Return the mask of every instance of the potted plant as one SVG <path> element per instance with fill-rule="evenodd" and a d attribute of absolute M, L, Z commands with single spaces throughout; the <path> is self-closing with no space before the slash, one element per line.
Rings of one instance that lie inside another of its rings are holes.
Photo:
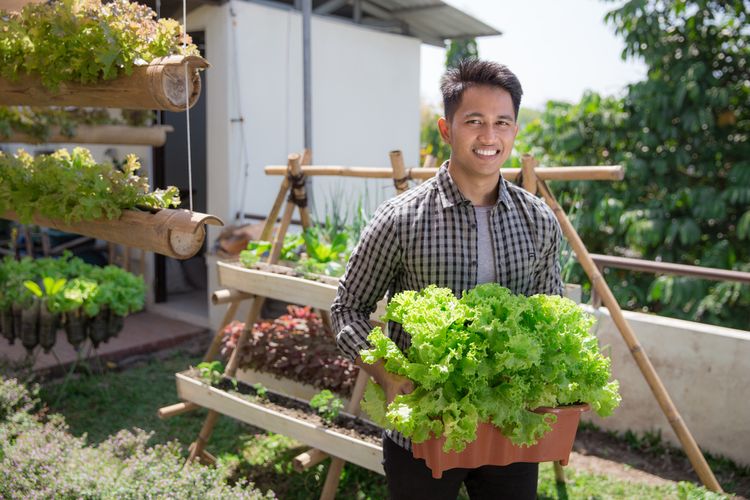
<path fill-rule="evenodd" d="M 601 416 L 609 415 L 620 402 L 617 381 L 610 382 L 609 360 L 599 353 L 597 339 L 590 331 L 594 320 L 572 301 L 558 296 L 537 295 L 530 297 L 515 295 L 496 283 L 480 285 L 456 298 L 450 290 L 431 286 L 419 292 L 406 291 L 396 295 L 389 303 L 385 319 L 399 322 L 411 336 L 411 345 L 404 354 L 378 327 L 367 338 L 372 347 L 360 353 L 364 362 L 373 363 L 384 358 L 386 369 L 413 380 L 416 388 L 411 394 L 397 396 L 386 409 L 383 390 L 372 384 L 365 394 L 364 410 L 384 427 L 394 429 L 411 438 L 417 455 L 421 443 L 437 438 L 441 457 L 434 464 L 433 475 L 442 473 L 443 454 L 464 452 L 469 443 L 478 442 L 478 431 L 482 422 L 495 428 L 514 448 L 531 447 L 552 430 L 561 411 L 544 411 L 543 408 L 586 403 Z M 478 466 L 468 452 L 463 458 L 469 467 Z M 580 415 L 581 406 L 572 412 Z"/>
<path fill-rule="evenodd" d="M 97 280 L 99 285 L 89 301 L 84 306 L 84 311 L 90 319 L 88 327 L 89 336 L 95 347 L 119 333 L 123 325 L 125 316 L 132 312 L 142 309 L 144 301 L 145 285 L 142 278 L 136 276 L 115 266 L 107 266 L 103 268 L 96 268 L 92 273 L 92 277 Z"/>
<path fill-rule="evenodd" d="M 64 278 L 55 279 L 46 275 L 42 280 L 42 287 L 37 282 L 30 280 L 25 280 L 24 285 L 33 295 L 34 307 L 38 309 L 38 341 L 46 354 L 55 345 L 57 330 L 60 323 L 60 314 L 63 307 L 64 298 L 62 292 L 66 282 Z"/>
<path fill-rule="evenodd" d="M 64 299 L 63 303 L 64 327 L 68 341 L 72 345 L 77 349 L 87 336 L 88 326 L 88 320 L 84 310 L 84 306 L 95 293 L 98 286 L 96 282 L 85 278 L 75 278 L 68 281 L 63 292 Z"/>

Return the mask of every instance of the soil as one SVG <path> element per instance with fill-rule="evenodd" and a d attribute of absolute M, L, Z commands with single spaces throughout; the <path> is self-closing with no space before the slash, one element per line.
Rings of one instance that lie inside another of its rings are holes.
<path fill-rule="evenodd" d="M 229 392 L 233 392 L 252 397 L 257 404 L 291 417 L 309 422 L 317 426 L 322 426 L 339 433 L 377 445 L 381 445 L 382 429 L 368 421 L 345 412 L 340 412 L 338 416 L 331 422 L 326 421 L 313 410 L 307 401 L 283 395 L 267 389 L 262 397 L 258 396 L 258 391 L 252 386 L 238 381 L 236 384 L 225 378 L 216 388 Z"/>
<path fill-rule="evenodd" d="M 656 485 L 680 481 L 686 481 L 701 484 L 689 461 L 682 450 L 657 442 L 650 445 L 643 443 L 631 443 L 610 433 L 584 425 L 579 428 L 569 462 L 569 466 L 634 482 Z M 709 459 L 709 464 L 719 482 L 727 493 L 733 494 L 735 498 L 744 499 L 750 498 L 750 468 L 745 468 Z"/>

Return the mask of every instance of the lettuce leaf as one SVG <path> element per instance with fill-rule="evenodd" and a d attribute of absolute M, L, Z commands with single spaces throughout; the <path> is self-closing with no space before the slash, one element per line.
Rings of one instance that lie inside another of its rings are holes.
<path fill-rule="evenodd" d="M 610 380 L 610 361 L 599 353 L 597 338 L 590 332 L 595 320 L 572 301 L 558 296 L 538 295 L 530 297 L 515 295 L 499 284 L 487 283 L 468 291 L 458 300 L 449 289 L 432 285 L 421 291 L 406 291 L 395 295 L 389 304 L 384 319 L 399 322 L 411 337 L 411 345 L 404 354 L 380 328 L 374 328 L 367 339 L 372 347 L 360 353 L 364 362 L 372 364 L 383 358 L 387 370 L 409 378 L 416 383 L 414 393 L 398 396 L 386 409 L 384 394 L 374 385 L 368 387 L 363 408 L 384 427 L 397 430 L 418 444 L 433 435 L 446 437 L 445 451 L 460 451 L 476 437 L 477 423 L 491 420 L 515 445 L 532 445 L 549 430 L 556 417 L 550 414 L 533 413 L 533 408 L 587 402 L 600 416 L 608 416 L 619 404 L 618 382 Z"/>

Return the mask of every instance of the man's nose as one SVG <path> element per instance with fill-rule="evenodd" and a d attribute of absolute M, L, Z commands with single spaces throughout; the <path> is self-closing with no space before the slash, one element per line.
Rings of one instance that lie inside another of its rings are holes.
<path fill-rule="evenodd" d="M 497 139 L 498 135 L 497 130 L 490 124 L 485 124 L 481 129 L 478 138 L 482 143 L 489 144 L 494 144 Z"/>

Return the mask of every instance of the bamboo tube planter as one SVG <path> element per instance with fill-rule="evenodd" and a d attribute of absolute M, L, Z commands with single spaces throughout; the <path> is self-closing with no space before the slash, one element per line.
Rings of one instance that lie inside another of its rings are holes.
<path fill-rule="evenodd" d="M 202 246 L 206 235 L 205 224 L 223 225 L 222 221 L 214 216 L 181 209 L 161 209 L 154 212 L 131 210 L 124 210 L 119 219 L 110 220 L 102 219 L 69 223 L 40 216 L 34 216 L 32 222 L 38 225 L 52 228 L 71 233 L 83 235 L 124 245 L 143 249 L 178 259 L 186 259 L 195 255 Z M 16 212 L 8 211 L 0 215 L 2 218 L 19 221 Z"/>
<path fill-rule="evenodd" d="M 317 426 L 308 422 L 293 418 L 255 403 L 200 382 L 183 373 L 176 373 L 178 396 L 182 399 L 196 404 L 218 414 L 223 414 L 266 430 L 288 436 L 319 449 L 329 454 L 379 473 L 384 474 L 381 463 L 382 453 L 381 447 L 340 433 L 322 426 Z"/>
<path fill-rule="evenodd" d="M 209 67 L 209 63 L 200 56 L 182 56 L 176 55 L 154 59 L 147 65 L 135 67 L 130 75 L 121 76 L 115 79 L 84 84 L 68 82 L 62 83 L 57 91 L 51 91 L 42 85 L 41 80 L 33 75 L 22 75 L 16 82 L 0 78 L 0 105 L 66 106 L 105 107 L 135 109 L 150 109 L 172 111 L 184 111 L 197 103 L 201 90 L 201 79 L 198 71 Z M 186 68 L 188 76 L 187 83 L 185 76 Z"/>
<path fill-rule="evenodd" d="M 59 127 L 53 127 L 47 139 L 43 140 L 28 134 L 15 133 L 7 137 L 0 137 L 0 141 L 8 143 L 42 144 L 59 143 L 104 144 L 131 145 L 161 146 L 166 143 L 167 133 L 175 130 L 169 125 L 159 125 L 142 127 L 122 125 L 98 125 L 94 126 L 84 125 L 76 125 L 73 136 L 68 136 L 61 133 Z"/>
<path fill-rule="evenodd" d="M 624 170 L 622 166 L 582 166 L 560 167 L 540 167 L 535 171 L 537 178 L 544 180 L 564 181 L 569 180 L 604 180 L 615 181 L 624 179 Z M 306 176 L 335 176 L 365 178 L 393 178 L 394 172 L 392 168 L 380 167 L 318 166 L 304 166 L 300 168 Z M 429 179 L 437 174 L 438 168 L 420 168 L 406 168 L 406 177 L 410 179 L 419 180 Z M 515 168 L 502 168 L 501 173 L 503 178 L 509 181 L 515 181 L 523 169 Z M 287 167 L 272 165 L 264 167 L 266 175 L 286 175 Z"/>

